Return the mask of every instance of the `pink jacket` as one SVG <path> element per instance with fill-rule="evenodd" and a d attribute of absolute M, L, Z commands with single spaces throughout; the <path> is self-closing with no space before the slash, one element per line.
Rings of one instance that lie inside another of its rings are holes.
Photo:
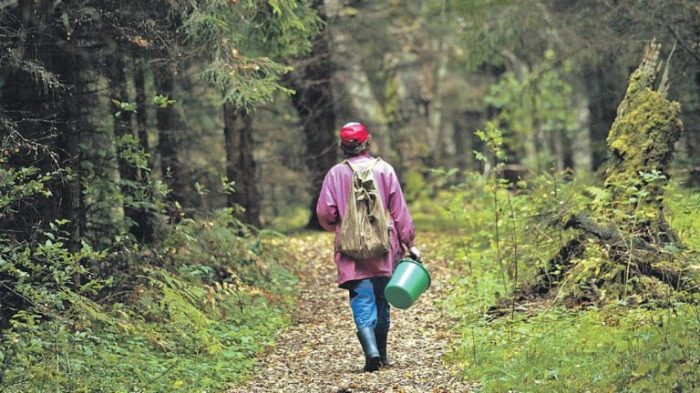
<path fill-rule="evenodd" d="M 414 245 L 415 229 L 412 219 L 408 211 L 398 179 L 392 166 L 382 160 L 373 169 L 376 184 L 386 211 L 390 213 L 391 219 L 389 223 L 390 228 L 391 250 L 384 256 L 373 259 L 357 261 L 336 251 L 334 257 L 338 272 L 338 286 L 348 281 L 381 276 L 391 277 L 394 266 L 404 254 L 403 243 L 407 248 Z M 352 171 L 347 164 L 338 163 L 326 174 L 322 187 L 316 209 L 320 224 L 327 230 L 335 232 L 335 240 L 337 244 L 340 227 L 340 223 L 345 215 L 352 175 Z M 347 159 L 359 170 L 367 168 L 373 158 L 368 153 Z"/>

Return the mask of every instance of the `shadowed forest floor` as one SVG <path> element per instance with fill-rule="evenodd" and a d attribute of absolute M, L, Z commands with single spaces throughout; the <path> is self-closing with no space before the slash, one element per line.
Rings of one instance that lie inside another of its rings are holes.
<path fill-rule="evenodd" d="M 362 351 L 356 336 L 347 297 L 347 291 L 337 288 L 335 266 L 332 260 L 332 234 L 308 234 L 289 238 L 290 246 L 301 255 L 309 256 L 307 264 L 301 268 L 302 287 L 293 326 L 279 336 L 274 347 L 259 360 L 253 372 L 253 377 L 242 385 L 231 388 L 226 392 L 397 392 L 467 392 L 472 390 L 472 385 L 462 380 L 441 358 L 449 346 L 451 320 L 443 313 L 437 303 L 450 289 L 448 282 L 450 271 L 445 261 L 435 260 L 426 261 L 432 277 L 432 287 L 408 310 L 392 309 L 392 327 L 389 338 L 388 350 L 392 366 L 373 373 L 362 373 L 364 362 Z M 427 243 L 424 252 L 431 255 Z"/>

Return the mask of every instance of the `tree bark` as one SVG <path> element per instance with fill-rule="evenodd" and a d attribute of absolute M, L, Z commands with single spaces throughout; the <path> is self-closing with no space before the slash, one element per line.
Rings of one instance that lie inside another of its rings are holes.
<path fill-rule="evenodd" d="M 112 112 L 114 115 L 113 131 L 118 143 L 118 147 L 117 154 L 120 177 L 125 180 L 132 181 L 136 181 L 136 172 L 134 166 L 129 163 L 124 156 L 123 151 L 120 151 L 119 146 L 124 138 L 131 133 L 131 129 L 132 112 L 127 110 L 121 110 L 117 104 L 113 103 Z M 124 103 L 130 102 L 126 82 L 125 62 L 122 59 L 122 55 L 118 50 L 111 59 L 110 87 L 111 93 L 111 99 Z"/>
<path fill-rule="evenodd" d="M 475 166 L 474 149 L 475 151 L 474 131 L 483 128 L 485 120 L 485 114 L 481 111 L 473 111 L 465 111 L 462 117 L 458 120 L 453 133 L 457 166 L 460 171 L 458 175 L 458 180 L 461 181 L 465 180 L 465 171 L 477 169 Z"/>
<path fill-rule="evenodd" d="M 298 61 L 294 71 L 288 80 L 290 87 L 296 91 L 292 98 L 292 102 L 297 111 L 305 137 L 306 151 L 306 162 L 311 174 L 310 192 L 312 196 L 309 207 L 310 217 L 306 226 L 308 229 L 321 230 L 316 211 L 318 196 L 326 173 L 337 161 L 336 118 L 332 81 L 333 75 L 333 65 L 330 52 L 328 36 L 330 32 L 326 30 L 314 40 L 312 51 L 309 56 Z M 313 4 L 325 22 L 327 20 L 323 7 L 323 1 L 317 1 Z"/>
<path fill-rule="evenodd" d="M 556 166 L 556 171 L 561 171 L 565 169 L 566 154 L 564 142 L 564 136 L 562 130 L 552 130 L 551 133 L 551 139 L 552 149 L 554 153 L 554 162 Z"/>
<path fill-rule="evenodd" d="M 591 168 L 596 171 L 607 159 L 607 151 L 605 147 L 605 140 L 616 115 L 615 110 L 620 95 L 617 90 L 621 87 L 615 75 L 611 75 L 610 70 L 614 70 L 615 61 L 612 55 L 608 54 L 603 57 L 603 60 L 592 69 L 585 72 L 584 78 L 586 90 L 588 95 L 589 122 L 592 156 Z"/>
<path fill-rule="evenodd" d="M 342 15 L 342 10 L 348 2 L 344 0 L 326 0 L 317 2 L 324 4 L 322 16 L 330 27 L 325 32 L 327 43 L 332 44 L 328 50 L 332 59 L 339 59 L 336 63 L 332 64 L 334 68 L 332 74 L 337 116 L 344 118 L 343 124 L 347 121 L 359 121 L 366 125 L 373 138 L 373 145 L 372 150 L 385 158 L 392 159 L 393 142 L 388 120 L 381 101 L 375 94 L 370 78 L 363 65 L 363 58 L 356 53 L 360 50 L 356 44 L 357 40 L 345 26 L 354 23 L 353 16 Z M 399 167 L 396 172 L 401 172 Z"/>
<path fill-rule="evenodd" d="M 66 84 L 66 90 L 55 96 L 45 97 L 49 103 L 46 108 L 55 113 L 45 113 L 46 119 L 54 116 L 57 135 L 57 145 L 62 167 L 72 172 L 72 176 L 64 178 L 59 190 L 59 217 L 70 221 L 65 229 L 69 234 L 67 245 L 70 252 L 80 251 L 82 237 L 86 227 L 86 213 L 83 195 L 83 179 L 81 145 L 84 131 L 90 129 L 87 116 L 87 110 L 92 104 L 87 88 L 88 82 L 85 75 L 86 61 L 78 52 L 77 48 L 80 44 L 79 38 L 73 42 L 74 47 L 67 49 L 57 44 L 58 37 L 64 37 L 66 33 L 61 27 L 51 28 L 45 39 L 49 42 L 38 42 L 36 46 L 47 48 L 42 55 L 46 68 Z M 51 18 L 56 18 L 58 10 L 48 7 L 39 11 Z M 79 285 L 79 277 L 75 277 L 73 285 Z"/>
<path fill-rule="evenodd" d="M 226 153 L 226 171 L 229 181 L 235 181 L 235 192 L 228 194 L 228 207 L 239 206 L 243 208 L 242 220 L 246 223 L 257 227 L 261 227 L 260 216 L 260 197 L 256 182 L 256 163 L 254 157 L 253 122 L 253 115 L 226 102 L 223 107 L 224 125 L 224 133 Z"/>
<path fill-rule="evenodd" d="M 132 125 L 133 112 L 120 108 L 115 104 L 112 109 L 115 114 L 114 125 L 114 135 L 116 139 L 118 168 L 121 185 L 120 191 L 125 201 L 123 208 L 124 214 L 129 220 L 129 231 L 138 242 L 147 243 L 153 240 L 153 233 L 152 214 L 143 208 L 137 208 L 133 206 L 134 188 L 139 186 L 148 187 L 145 181 L 146 174 L 140 172 L 133 162 L 129 161 L 126 157 L 131 146 L 124 145 L 127 136 L 136 136 L 141 132 L 145 132 L 145 123 L 146 115 L 144 85 L 142 68 L 137 65 L 134 70 L 134 80 L 137 92 L 136 109 L 136 130 Z M 111 62 L 110 79 L 111 98 L 120 102 L 131 102 L 127 87 L 127 81 L 126 64 L 123 59 L 123 51 L 116 50 Z M 143 142 L 139 135 L 138 147 L 143 149 Z"/>
<path fill-rule="evenodd" d="M 147 164 L 148 168 L 153 168 L 152 161 L 150 157 L 150 151 L 148 139 L 147 113 L 148 109 L 146 99 L 145 74 L 145 64 L 143 58 L 144 54 L 136 52 L 136 58 L 132 64 L 133 75 L 136 97 L 135 96 L 136 109 L 134 127 L 132 133 L 137 136 L 142 154 L 146 155 Z M 132 233 L 139 242 L 146 243 L 150 243 L 154 240 L 155 224 L 156 219 L 153 212 L 141 208 L 139 213 L 130 218 L 136 223 L 135 227 L 131 228 Z M 149 187 L 149 172 L 135 168 L 135 181 L 139 183 L 144 187 Z"/>
<path fill-rule="evenodd" d="M 158 144 L 157 148 L 160 158 L 161 171 L 164 181 L 171 190 L 169 197 L 171 201 L 182 203 L 186 197 L 186 188 L 183 179 L 183 169 L 180 163 L 178 149 L 182 128 L 182 122 L 173 104 L 168 104 L 157 108 Z M 156 94 L 164 96 L 169 99 L 173 99 L 175 79 L 175 64 L 167 63 L 158 67 L 155 73 L 155 82 Z"/>
<path fill-rule="evenodd" d="M 571 151 L 572 166 L 576 170 L 584 173 L 592 170 L 592 154 L 590 130 L 590 112 L 588 104 L 588 98 L 580 93 L 576 93 L 574 100 L 574 110 L 576 114 L 575 129 L 573 133 L 568 147 Z"/>
<path fill-rule="evenodd" d="M 68 226 L 69 237 L 68 248 L 70 252 L 77 252 L 81 247 L 81 238 L 86 226 L 86 217 L 83 196 L 81 160 L 81 153 L 80 149 L 82 125 L 85 119 L 81 109 L 87 107 L 88 103 L 80 101 L 83 94 L 80 90 L 83 84 L 81 79 L 79 61 L 68 61 L 64 59 L 56 59 L 57 62 L 71 63 L 72 69 L 62 75 L 68 75 L 70 82 L 71 95 L 63 98 L 62 102 L 64 119 L 59 123 L 61 128 L 59 142 L 59 150 L 63 152 L 64 167 L 72 169 L 73 177 L 65 179 L 61 191 L 60 217 L 70 220 Z"/>
<path fill-rule="evenodd" d="M 126 158 L 123 144 L 127 141 L 123 140 L 130 134 L 132 130 L 131 126 L 132 112 L 127 110 L 123 110 L 118 103 L 126 103 L 130 102 L 127 89 L 126 80 L 125 63 L 122 59 L 120 51 L 116 50 L 111 59 L 110 81 L 111 99 L 118 102 L 113 102 L 112 108 L 112 112 L 114 116 L 113 129 L 113 135 L 116 140 L 116 149 L 118 168 L 121 185 L 120 191 L 126 200 L 131 192 L 132 187 L 127 184 L 133 184 L 137 181 L 136 176 L 136 169 Z M 123 206 L 124 215 L 135 224 L 139 215 L 137 211 L 129 207 L 128 203 Z M 133 233 L 133 224 L 129 231 Z"/>
<path fill-rule="evenodd" d="M 607 138 L 607 143 L 611 156 L 610 165 L 605 174 L 605 184 L 613 190 L 613 197 L 624 195 L 629 186 L 629 179 L 639 179 L 640 183 L 650 192 L 647 202 L 654 210 L 661 211 L 663 198 L 663 188 L 670 176 L 670 163 L 683 127 L 680 117 L 680 104 L 669 101 L 666 97 L 666 91 L 655 91 L 654 87 L 659 69 L 663 63 L 658 59 L 661 46 L 653 41 L 647 47 L 641 64 L 632 75 L 624 98 L 617 110 L 617 114 Z M 648 173 L 655 171 L 666 177 L 664 180 L 649 184 L 639 177 L 641 172 Z M 659 218 L 664 215 L 659 213 Z"/>
<path fill-rule="evenodd" d="M 689 169 L 687 187 L 700 187 L 700 160 L 695 153 L 700 149 L 700 124 L 697 120 L 700 120 L 700 108 L 696 105 L 693 109 L 692 107 L 693 113 L 687 115 L 692 119 L 697 119 L 693 122 L 689 122 L 687 125 L 687 131 L 685 136 L 686 158 L 688 162 Z M 694 81 L 694 85 L 696 93 L 696 100 L 700 100 L 700 77 L 700 71 L 695 73 Z"/>
<path fill-rule="evenodd" d="M 145 61 L 141 58 L 144 54 L 136 52 L 136 58 L 133 64 L 133 76 L 136 95 L 135 101 L 137 110 L 136 113 L 136 135 L 137 135 L 143 152 L 149 154 L 150 152 L 148 138 L 147 111 L 146 92 L 145 81 L 146 77 L 145 68 Z"/>
<path fill-rule="evenodd" d="M 432 167 L 442 166 L 446 166 L 445 157 L 447 156 L 446 152 L 445 139 L 446 129 L 443 125 L 443 92 L 449 64 L 449 55 L 446 43 L 444 37 L 441 37 L 436 45 L 435 56 L 437 59 L 434 66 L 435 70 L 435 74 L 431 96 L 429 111 L 429 128 L 432 132 L 431 140 L 433 137 L 436 142 L 432 149 L 429 161 Z M 431 61 L 426 65 L 432 71 L 433 65 Z"/>

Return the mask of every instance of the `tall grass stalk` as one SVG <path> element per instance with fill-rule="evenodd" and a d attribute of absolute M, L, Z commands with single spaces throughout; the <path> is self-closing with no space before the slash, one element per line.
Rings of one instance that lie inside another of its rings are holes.
<path fill-rule="evenodd" d="M 500 229 L 499 231 L 500 217 L 498 203 L 498 181 L 494 179 L 493 186 L 494 217 L 495 221 L 495 245 L 497 256 L 497 261 L 499 265 L 500 272 L 502 284 L 504 289 L 504 295 L 508 289 L 505 277 L 505 272 L 500 245 Z"/>
<path fill-rule="evenodd" d="M 516 292 L 518 284 L 518 244 L 516 222 L 515 217 L 515 213 L 512 202 L 512 198 L 510 194 L 508 194 L 508 204 L 510 212 L 511 226 L 511 234 L 513 249 L 513 276 L 511 310 L 511 320 L 514 320 L 515 310 L 515 304 Z"/>
<path fill-rule="evenodd" d="M 470 275 L 473 274 L 473 265 L 471 255 L 472 251 L 467 240 L 466 235 L 462 229 L 462 227 L 458 221 L 456 213 L 452 211 L 452 217 L 454 224 L 455 229 L 460 233 L 458 237 L 458 242 L 460 247 L 464 253 L 466 262 L 467 262 L 468 272 Z"/>

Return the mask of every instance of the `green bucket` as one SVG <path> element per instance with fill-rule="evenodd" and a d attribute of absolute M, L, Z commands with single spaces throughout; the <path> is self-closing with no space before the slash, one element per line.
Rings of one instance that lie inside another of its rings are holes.
<path fill-rule="evenodd" d="M 395 307 L 401 309 L 408 309 L 430 285 L 431 281 L 430 275 L 426 268 L 419 262 L 405 258 L 400 261 L 384 291 L 385 297 L 390 304 Z"/>

